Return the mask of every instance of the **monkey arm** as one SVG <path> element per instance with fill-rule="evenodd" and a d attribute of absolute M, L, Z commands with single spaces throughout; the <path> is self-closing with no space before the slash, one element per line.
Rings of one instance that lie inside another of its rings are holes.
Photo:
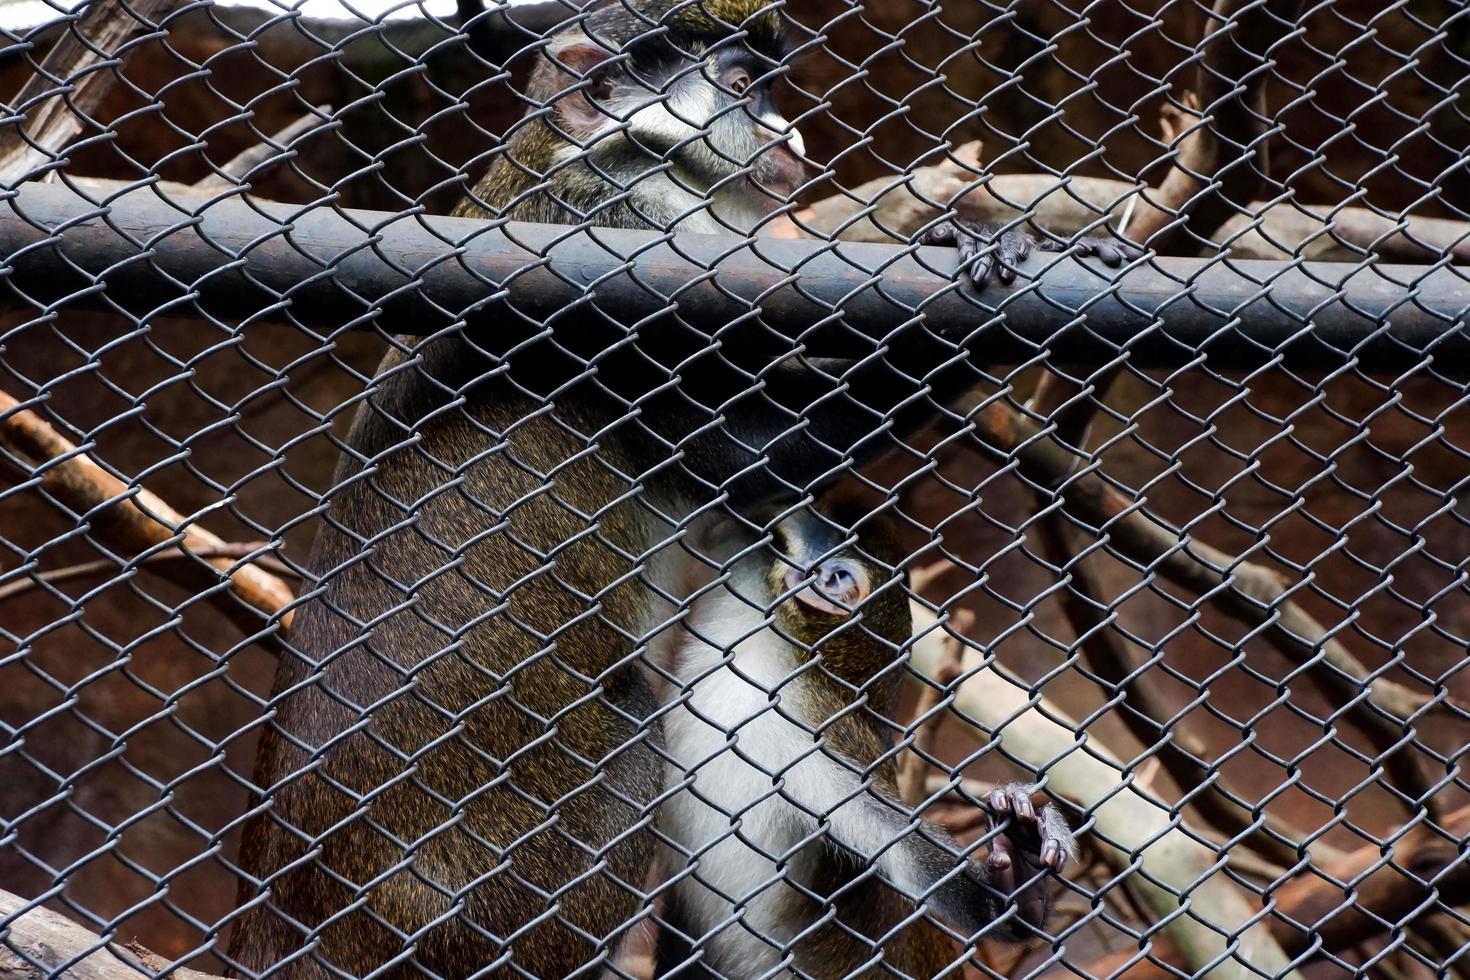
<path fill-rule="evenodd" d="M 876 857 L 881 872 L 903 893 L 972 943 L 982 936 L 1020 943 L 1041 936 L 1052 908 L 1055 886 L 1054 873 L 1073 849 L 1072 836 L 1059 812 L 1049 804 L 1038 810 L 1029 804 L 1030 788 L 1017 785 L 999 793 L 1015 801 L 1007 814 L 991 802 L 991 825 L 995 833 L 984 861 L 976 861 L 942 828 L 928 820 L 910 817 L 907 810 L 871 793 L 863 801 L 863 819 L 883 829 L 879 832 L 889 843 Z"/>
<path fill-rule="evenodd" d="M 816 768 L 813 764 L 821 754 L 795 766 L 781 788 L 784 796 L 816 818 L 829 843 L 865 867 L 875 867 L 889 885 L 972 943 L 982 937 L 1022 943 L 1043 934 L 1053 903 L 1055 875 L 1075 852 L 1074 838 L 1059 811 L 1049 803 L 1037 809 L 1031 801 L 1032 787 L 1014 783 L 989 795 L 986 802 L 993 834 L 986 859 L 976 860 L 941 826 L 913 815 L 882 782 L 864 789 L 850 766 L 826 756 Z"/>

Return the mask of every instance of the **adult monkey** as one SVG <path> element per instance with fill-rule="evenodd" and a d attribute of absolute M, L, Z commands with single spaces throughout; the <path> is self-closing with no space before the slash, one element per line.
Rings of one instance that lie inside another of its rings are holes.
<path fill-rule="evenodd" d="M 534 323 L 512 355 L 482 350 L 457 332 L 389 354 L 373 396 L 358 414 L 312 563 L 324 582 L 298 616 L 275 685 L 273 725 L 263 738 L 255 776 L 269 803 L 247 829 L 241 860 L 248 911 L 233 936 L 231 959 L 250 974 L 462 977 L 493 971 L 551 979 L 597 967 L 640 915 L 664 770 L 653 681 L 680 637 L 686 599 L 717 574 L 700 549 L 709 526 L 763 513 L 885 445 L 873 432 L 886 418 L 889 440 L 922 424 L 937 408 L 900 398 L 913 384 L 857 384 L 887 396 L 840 396 L 834 375 L 797 359 L 778 368 L 713 349 L 702 332 L 660 329 L 658 349 L 629 344 L 626 330 L 583 305 L 575 331 L 549 340 Z M 614 0 L 551 40 L 528 88 L 532 111 L 463 213 L 620 227 L 746 232 L 789 198 L 802 174 L 800 137 L 772 108 L 764 81 L 784 55 L 784 24 L 765 0 Z M 971 931 L 995 911 L 983 866 L 935 862 L 931 847 L 906 871 L 915 899 L 929 891 Z M 1033 814 L 1017 813 L 1002 849 L 1042 857 Z M 1009 235 L 999 249 L 1011 261 L 1023 255 L 1029 240 Z M 1046 909 L 1033 890 L 1017 902 L 1034 919 Z M 939 387 L 957 394 L 970 379 L 947 376 Z"/>

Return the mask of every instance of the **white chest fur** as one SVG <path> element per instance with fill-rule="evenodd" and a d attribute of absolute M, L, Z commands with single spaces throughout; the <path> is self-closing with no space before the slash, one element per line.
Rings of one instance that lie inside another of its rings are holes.
<path fill-rule="evenodd" d="M 664 722 L 671 788 L 680 789 L 660 810 L 660 828 L 682 851 L 674 857 L 689 873 L 676 887 L 685 927 L 694 932 L 689 938 L 703 950 L 707 966 L 725 976 L 761 976 L 779 967 L 789 951 L 787 946 L 809 923 L 789 910 L 813 907 L 788 881 L 788 875 L 804 876 L 799 862 L 832 858 L 831 852 L 806 847 L 824 823 L 840 839 L 878 852 L 882 829 L 868 824 L 859 776 L 832 755 L 814 729 L 821 722 L 802 718 L 801 686 L 808 683 L 793 647 L 763 624 L 762 612 L 722 589 L 700 599 L 690 623 L 695 636 L 679 650 L 677 668 L 684 692 Z"/>

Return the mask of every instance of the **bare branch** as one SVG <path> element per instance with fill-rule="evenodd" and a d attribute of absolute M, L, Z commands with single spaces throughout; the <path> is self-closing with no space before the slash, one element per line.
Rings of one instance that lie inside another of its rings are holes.
<path fill-rule="evenodd" d="M 1147 514 L 1139 502 L 1129 501 L 1091 468 L 1073 474 L 1078 455 L 1042 431 L 1031 419 L 997 398 L 974 414 L 975 435 L 994 452 L 1019 461 L 1023 474 L 1041 489 L 1062 495 L 1067 511 L 1092 528 L 1107 533 L 1111 545 L 1124 556 L 1211 601 L 1240 620 L 1260 628 L 1261 636 L 1297 664 L 1312 664 L 1318 677 L 1356 706 L 1356 713 L 1369 727 L 1390 728 L 1401 740 L 1404 721 L 1421 713 L 1450 706 L 1448 695 L 1424 696 L 1369 670 L 1347 647 L 1291 598 L 1288 586 L 1275 572 L 1199 541 L 1185 538 Z M 1365 700 L 1390 715 L 1366 709 Z"/>
<path fill-rule="evenodd" d="M 914 741 L 899 763 L 897 780 L 900 799 L 914 806 L 925 799 L 925 774 L 935 738 L 948 711 L 935 711 L 941 699 L 948 694 L 948 688 L 960 676 L 960 662 L 964 647 L 956 635 L 945 634 L 944 643 L 947 660 L 935 670 L 934 683 L 921 686 L 912 716 Z M 966 635 L 974 627 L 974 615 L 969 609 L 958 609 L 951 613 L 950 629 L 957 635 Z"/>
<path fill-rule="evenodd" d="M 1430 823 L 1416 824 L 1386 848 L 1372 843 L 1323 868 L 1311 868 L 1272 891 L 1275 908 L 1269 922 L 1269 931 L 1288 956 L 1299 957 L 1318 945 L 1329 954 L 1349 949 L 1436 909 L 1470 903 L 1470 859 L 1463 852 L 1463 842 L 1470 834 L 1470 806 L 1452 812 L 1436 827 Z M 1114 976 L 1137 952 L 1119 951 L 1088 964 L 1084 970 L 1091 976 Z M 1127 970 L 1128 980 L 1172 980 L 1178 972 L 1144 961 Z M 1173 936 L 1161 935 L 1152 938 L 1152 957 L 1175 964 L 1184 961 L 1184 953 L 1171 942 Z M 1048 975 L 1074 977 L 1076 972 L 1068 970 Z"/>
<path fill-rule="evenodd" d="M 835 237 L 847 241 L 884 243 L 905 242 L 924 225 L 937 220 L 952 207 L 969 216 L 977 216 L 990 199 L 981 189 L 983 142 L 975 141 L 959 146 L 941 163 L 920 167 L 901 177 L 877 178 L 818 202 L 792 216 L 794 224 L 801 232 L 818 237 Z"/>
<path fill-rule="evenodd" d="M 1427 821 L 1415 825 L 1385 849 L 1375 844 L 1353 851 L 1341 861 L 1323 869 L 1309 869 L 1274 891 L 1278 909 L 1270 930 L 1294 956 L 1306 951 L 1319 941 L 1327 949 L 1342 949 L 1385 929 L 1384 923 L 1399 923 L 1440 906 L 1451 907 L 1470 902 L 1470 855 L 1466 855 L 1464 841 L 1470 838 L 1470 806 L 1449 813 L 1441 822 Z"/>
<path fill-rule="evenodd" d="M 1069 176 L 1064 183 L 1044 173 L 991 175 L 981 188 L 979 166 L 965 161 L 970 145 L 954 152 L 956 160 L 917 169 L 909 179 L 879 178 L 819 202 L 795 215 L 796 225 L 819 237 L 833 236 L 840 228 L 842 240 L 906 244 L 913 234 L 951 209 L 979 223 L 1002 224 L 1028 216 L 1036 227 L 1061 237 L 1121 222 L 1129 204 L 1141 192 L 1137 185 L 1111 179 Z M 1358 261 L 1369 254 L 1397 262 L 1424 263 L 1450 254 L 1456 262 L 1470 264 L 1470 222 L 1440 218 L 1388 215 L 1369 208 L 1254 202 L 1247 213 L 1232 217 L 1212 238 L 1236 259 Z"/>
<path fill-rule="evenodd" d="M 1265 97 L 1274 50 L 1297 29 L 1302 0 L 1216 0 L 1201 47 L 1195 87 L 1203 113 L 1189 126 L 1182 117 L 1173 121 L 1175 164 L 1154 196 L 1145 193 L 1142 200 L 1151 206 L 1142 211 L 1127 230 L 1128 237 L 1163 254 L 1197 255 L 1221 226 L 1232 217 L 1247 211 L 1268 178 L 1270 124 Z"/>
<path fill-rule="evenodd" d="M 188 551 L 230 548 L 229 544 L 176 511 L 156 495 L 140 486 L 125 484 L 53 430 L 45 421 L 7 394 L 0 391 L 0 446 L 14 456 L 48 493 L 85 518 L 94 532 L 111 539 L 122 550 L 140 552 L 177 546 Z M 223 592 L 211 591 L 208 597 L 228 616 L 250 634 L 260 633 L 264 625 L 260 612 L 289 628 L 293 613 L 287 608 L 296 598 L 287 583 L 251 564 L 240 565 L 238 560 L 226 557 L 198 558 L 229 576 L 233 595 L 259 612 L 251 613 Z M 182 585 L 196 590 L 200 584 L 198 565 L 191 562 L 166 562 L 159 569 L 171 578 L 178 574 Z"/>
<path fill-rule="evenodd" d="M 332 111 L 330 104 L 314 107 L 313 112 L 302 116 L 270 136 L 268 140 L 242 151 L 219 168 L 217 173 L 201 179 L 193 185 L 194 192 L 213 193 L 234 188 L 248 179 L 257 179 L 268 169 L 285 162 L 295 156 L 294 148 L 290 145 L 296 138 L 318 126 Z"/>
<path fill-rule="evenodd" d="M 1009 678 L 976 650 L 967 647 L 963 662 L 964 678 L 955 689 L 955 711 L 1009 758 L 1042 775 L 1044 791 L 1079 803 L 1088 813 L 1094 834 L 1106 845 L 1122 850 L 1141 866 L 1143 874 L 1131 873 L 1124 880 L 1140 889 L 1154 914 L 1170 924 L 1165 927 L 1191 967 L 1206 977 L 1235 977 L 1244 971 L 1295 979 L 1289 960 L 1256 917 L 1260 914 L 1257 900 L 1219 871 L 1215 852 L 1179 826 L 1178 816 L 1127 778 L 1128 767 L 1091 734 L 1080 734 L 1077 724 L 1046 698 Z M 913 650 L 913 668 L 934 680 L 945 658 L 931 613 Z M 1188 914 L 1179 914 L 1182 895 L 1188 895 Z M 1236 944 L 1227 955 L 1226 935 Z"/>
<path fill-rule="evenodd" d="M 38 906 L 34 902 L 0 889 L 0 921 L 5 922 L 5 940 L 0 945 L 0 976 L 8 980 L 45 980 L 59 976 L 74 980 L 148 980 L 169 966 L 168 960 L 134 944 L 124 946 L 110 942 L 60 914 Z M 223 980 L 182 966 L 169 971 L 168 975 L 179 980 Z"/>
<path fill-rule="evenodd" d="M 119 0 L 111 3 L 96 2 L 85 5 L 79 17 L 69 18 L 68 26 L 15 97 L 10 111 L 26 115 L 25 127 L 9 126 L 0 138 L 0 179 L 12 183 L 29 177 L 52 161 L 88 123 L 106 94 L 110 71 L 119 68 L 128 54 L 122 48 L 139 30 L 151 30 L 180 0 Z"/>
<path fill-rule="evenodd" d="M 1061 604 L 1090 668 L 1120 695 L 1128 710 L 1117 712 L 1123 723 L 1185 793 L 1185 799 L 1211 827 L 1230 838 L 1247 835 L 1242 842 L 1284 868 L 1299 863 L 1300 853 L 1287 840 L 1300 841 L 1302 835 L 1264 817 L 1256 818 L 1228 795 L 1219 772 L 1197 761 L 1207 755 L 1205 743 L 1186 728 L 1171 721 L 1174 714 L 1158 690 L 1150 673 L 1140 669 L 1123 634 L 1105 613 L 1110 607 L 1094 565 L 1085 557 L 1077 558 L 1082 549 L 1068 540 L 1070 527 L 1061 515 L 1053 512 L 1040 519 L 1039 531 L 1047 558 L 1065 570 L 1069 585 L 1059 593 Z"/>

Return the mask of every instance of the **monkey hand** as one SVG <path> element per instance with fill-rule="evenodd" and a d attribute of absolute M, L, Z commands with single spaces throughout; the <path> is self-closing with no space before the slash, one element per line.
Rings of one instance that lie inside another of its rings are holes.
<path fill-rule="evenodd" d="M 960 268 L 968 273 L 968 278 L 976 289 L 983 288 L 994 273 L 1005 285 L 1014 282 L 1017 267 L 1033 252 L 1059 252 L 1071 249 L 1079 256 L 1094 257 L 1110 268 L 1117 268 L 1126 260 L 1133 260 L 1143 253 L 1129 245 L 1097 238 L 1083 238 L 1074 243 L 1039 239 L 1026 232 L 1017 230 L 1002 230 L 993 226 L 975 224 L 959 218 L 930 229 L 921 240 L 923 244 L 956 247 L 960 254 Z"/>
<path fill-rule="evenodd" d="M 994 834 L 989 843 L 989 853 L 985 866 L 990 887 L 1012 898 L 1023 923 L 1038 928 L 1044 927 L 1051 909 L 1053 893 L 1051 877 L 1062 870 L 1068 858 L 1075 855 L 1075 840 L 1061 813 L 1050 803 L 1038 809 L 1032 801 L 1033 787 L 1017 782 L 991 792 L 986 798 L 989 827 Z"/>

